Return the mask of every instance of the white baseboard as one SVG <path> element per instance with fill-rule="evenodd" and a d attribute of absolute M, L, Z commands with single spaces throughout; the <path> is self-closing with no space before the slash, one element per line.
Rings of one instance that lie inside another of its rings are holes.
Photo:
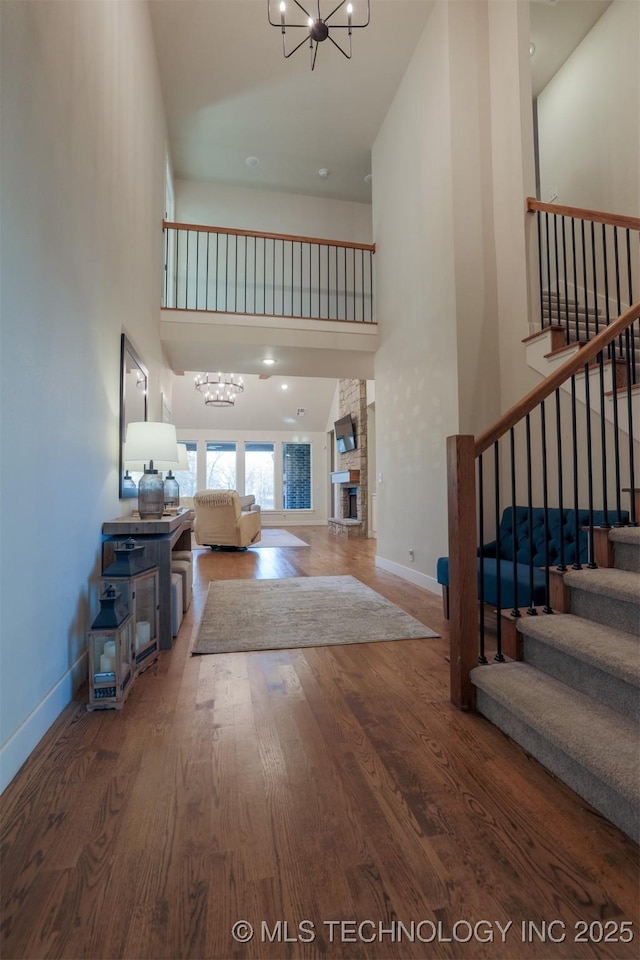
<path fill-rule="evenodd" d="M 87 676 L 87 652 L 85 651 L 75 663 L 40 702 L 0 749 L 0 793 L 3 791 L 26 761 L 37 745 L 73 698 L 74 692 Z"/>
<path fill-rule="evenodd" d="M 404 579 L 426 589 L 431 592 L 437 594 L 441 594 L 441 587 L 435 578 L 380 556 L 376 554 L 375 561 L 375 565 Z"/>

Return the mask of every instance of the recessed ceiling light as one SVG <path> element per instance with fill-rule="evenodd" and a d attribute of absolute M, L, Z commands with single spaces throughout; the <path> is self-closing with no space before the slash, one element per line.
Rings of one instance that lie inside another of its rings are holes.
<path fill-rule="evenodd" d="M 534 43 L 532 42 L 530 42 L 529 50 L 530 54 L 530 56 L 533 56 L 535 52 L 536 48 Z"/>
<path fill-rule="evenodd" d="M 365 183 L 370 184 L 372 181 L 372 174 L 370 173 L 366 175 L 365 174 L 364 181 Z"/>
<path fill-rule="evenodd" d="M 272 358 L 263 358 L 262 363 L 266 365 L 271 365 L 275 364 L 275 360 Z"/>
<path fill-rule="evenodd" d="M 288 388 L 288 384 L 286 383 L 281 384 L 281 390 L 287 390 Z"/>
<path fill-rule="evenodd" d="M 252 167 L 256 167 L 260 164 L 258 163 L 260 162 L 258 158 L 253 156 L 248 156 L 250 157 L 247 157 L 245 162 L 247 166 Z"/>
<path fill-rule="evenodd" d="M 320 168 L 318 171 L 319 176 L 324 179 L 328 178 L 330 174 L 330 170 L 326 168 Z"/>

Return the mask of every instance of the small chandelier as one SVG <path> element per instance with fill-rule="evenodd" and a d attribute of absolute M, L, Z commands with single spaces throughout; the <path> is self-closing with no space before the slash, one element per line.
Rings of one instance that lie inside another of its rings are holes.
<path fill-rule="evenodd" d="M 347 0 L 342 0 L 325 16 L 321 16 L 321 0 L 314 0 L 315 14 L 310 14 L 299 0 L 288 0 L 294 20 L 287 20 L 287 2 L 280 0 L 279 4 L 279 18 L 272 18 L 272 7 L 278 0 L 267 0 L 268 8 L 268 18 L 270 25 L 281 29 L 284 58 L 288 58 L 308 41 L 311 55 L 311 70 L 314 70 L 318 48 L 318 44 L 328 39 L 348 60 L 352 57 L 351 39 L 353 29 L 367 27 L 370 21 L 370 0 L 366 0 L 367 13 L 365 22 L 353 23 L 353 4 Z M 303 29 L 307 33 L 300 42 L 287 52 L 287 44 L 286 33 L 287 29 Z M 347 30 L 347 50 L 330 35 L 330 29 L 334 31 Z M 337 21 L 328 22 L 345 7 Z M 362 6 L 365 0 L 360 0 Z"/>
<path fill-rule="evenodd" d="M 203 373 L 195 377 L 195 389 L 204 394 L 204 401 L 207 406 L 225 407 L 234 406 L 236 395 L 244 390 L 244 384 L 242 378 L 234 374 L 225 374 L 218 372 L 217 374 Z"/>

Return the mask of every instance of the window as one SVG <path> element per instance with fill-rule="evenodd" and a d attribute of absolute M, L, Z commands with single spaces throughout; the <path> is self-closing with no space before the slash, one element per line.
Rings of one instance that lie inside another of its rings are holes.
<path fill-rule="evenodd" d="M 300 509 L 311 509 L 311 445 L 307 443 L 282 443 L 283 487 L 283 509 L 287 510 Z"/>
<path fill-rule="evenodd" d="M 236 489 L 236 442 L 206 442 L 206 488 L 211 489 Z"/>
<path fill-rule="evenodd" d="M 265 510 L 273 510 L 275 506 L 275 443 L 246 442 L 245 447 L 245 494 L 254 495 L 258 504 Z"/>
<path fill-rule="evenodd" d="M 178 483 L 181 497 L 192 497 L 195 493 L 197 489 L 197 442 L 188 441 L 184 444 L 186 447 L 189 470 L 175 471 L 175 476 Z"/>

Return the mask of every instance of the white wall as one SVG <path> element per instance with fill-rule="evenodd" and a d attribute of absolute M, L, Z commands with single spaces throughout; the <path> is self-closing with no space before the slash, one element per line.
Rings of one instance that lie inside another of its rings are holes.
<path fill-rule="evenodd" d="M 126 331 L 150 370 L 150 418 L 160 419 L 160 391 L 165 378 L 159 336 L 159 301 L 162 278 L 162 234 L 158 227 L 164 208 L 165 129 L 156 62 L 146 4 L 131 2 L 59 3 L 3 2 L 1 63 L 2 287 L 2 506 L 1 529 L 2 787 L 6 785 L 86 676 L 86 631 L 98 611 L 96 578 L 100 568 L 101 523 L 123 512 L 118 498 L 119 360 L 121 330 Z"/>
<path fill-rule="evenodd" d="M 378 483 L 378 564 L 434 589 L 436 558 L 447 552 L 446 436 L 458 433 L 478 434 L 503 411 L 502 382 L 527 377 L 520 337 L 527 333 L 527 283 L 523 260 L 525 249 L 524 198 L 529 189 L 528 170 L 533 174 L 531 114 L 523 114 L 522 74 L 529 69 L 523 5 L 498 0 L 491 2 L 437 2 L 373 149 L 374 237 L 378 249 L 376 290 L 380 345 L 376 358 L 376 435 Z M 511 345 L 503 352 L 502 337 Z"/>
<path fill-rule="evenodd" d="M 624 0 L 615 0 L 538 97 L 541 200 L 548 201 L 552 192 L 557 193 L 559 203 L 627 215 L 640 216 L 640 62 L 638 58 L 638 45 L 640 37 L 640 3 Z"/>
<path fill-rule="evenodd" d="M 372 243 L 371 205 L 360 203 L 289 194 L 281 192 L 231 186 L 219 183 L 176 180 L 176 220 L 181 222 L 296 235 L 300 236 L 349 241 L 355 243 Z"/>

